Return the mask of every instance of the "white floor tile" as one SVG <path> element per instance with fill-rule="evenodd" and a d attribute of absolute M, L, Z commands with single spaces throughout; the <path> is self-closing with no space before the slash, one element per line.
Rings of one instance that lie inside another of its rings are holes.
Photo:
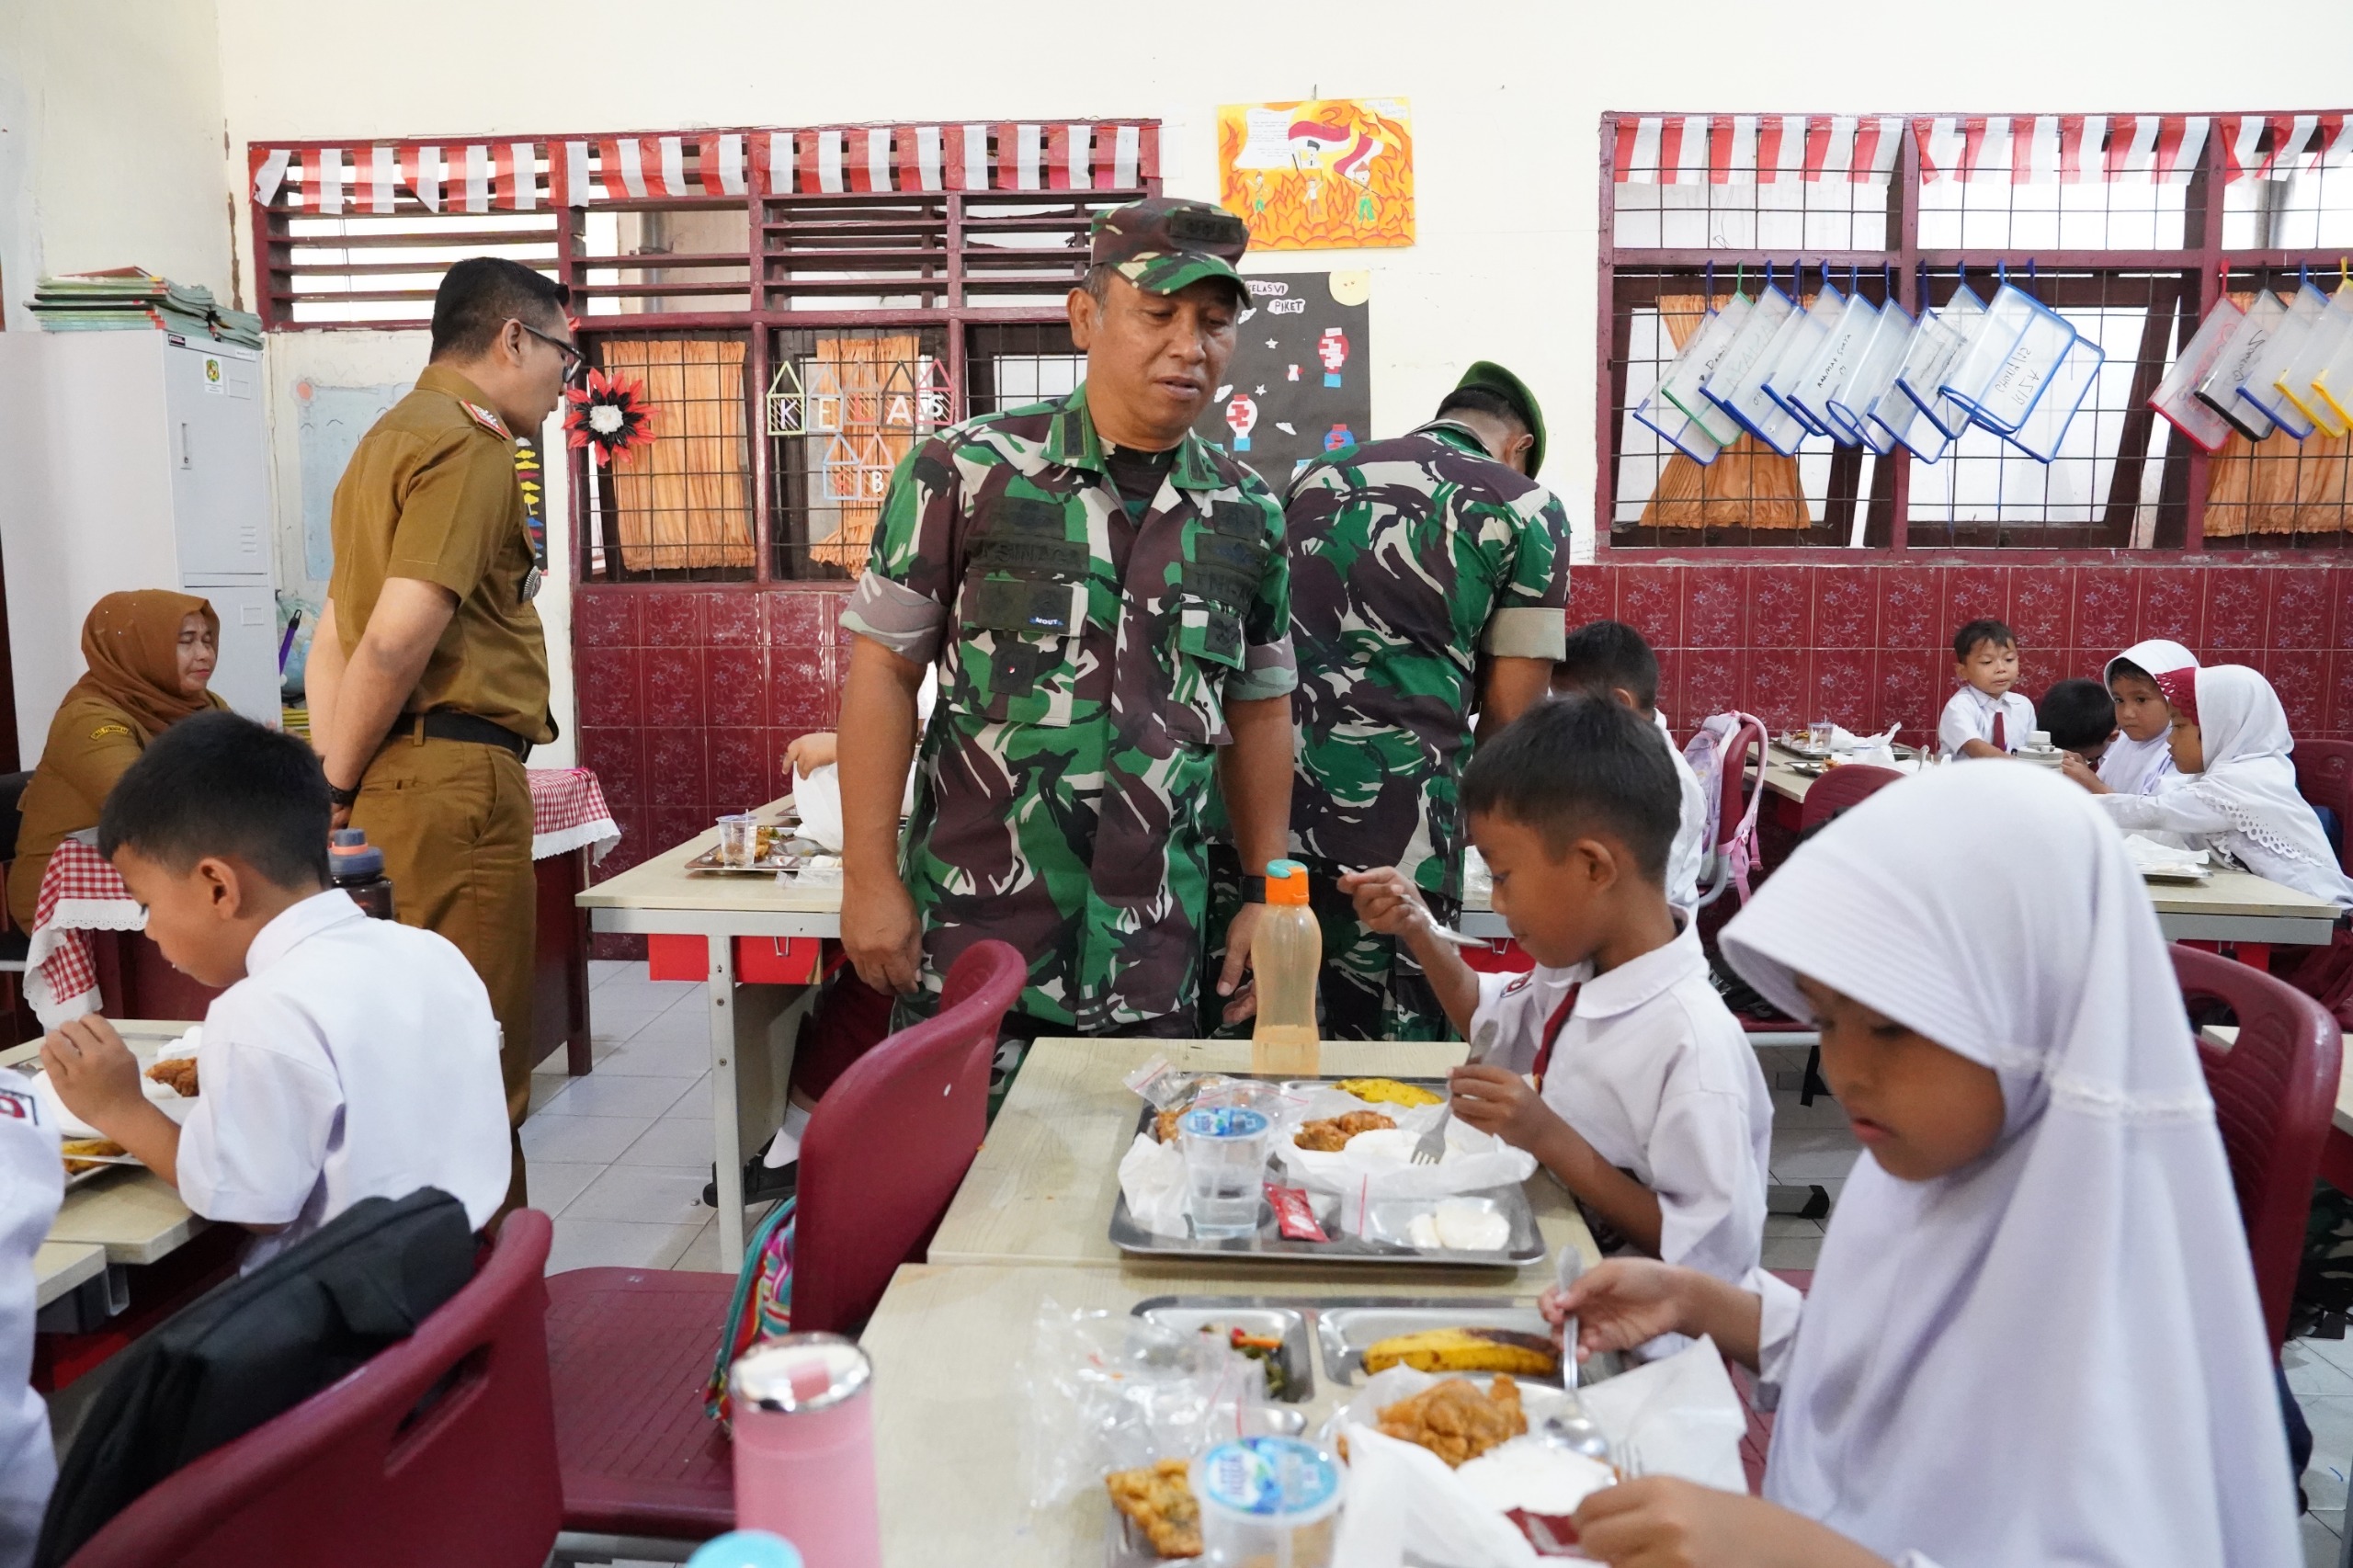
<path fill-rule="evenodd" d="M 667 1116 L 660 1119 L 616 1159 L 615 1168 L 634 1165 L 709 1167 L 712 1162 L 714 1139 L 712 1123 L 707 1115 L 703 1117 Z M 2349 1382 L 2346 1392 L 2353 1394 L 2353 1382 Z M 650 1082 L 675 1082 L 670 1080 L 646 1080 Z"/>
<path fill-rule="evenodd" d="M 620 1075 L 643 1075 L 690 1080 L 707 1075 L 711 1067 L 709 1040 L 700 1039 L 683 1041 L 634 1040 L 597 1059 L 596 1073 Z"/>
<path fill-rule="evenodd" d="M 1770 1172 L 1777 1182 L 1805 1184 L 1845 1176 L 1860 1153 L 1860 1145 L 1845 1128 L 1777 1127 L 1772 1137 Z"/>
<path fill-rule="evenodd" d="M 2349 1372 L 2353 1372 L 2353 1334 L 2336 1339 L 2315 1337 L 2297 1340 L 2295 1343 L 2309 1352 Z"/>
<path fill-rule="evenodd" d="M 676 1006 L 675 1000 L 630 993 L 617 996 L 618 986 L 591 994 L 589 1017 L 592 1036 L 626 1039 Z"/>
<path fill-rule="evenodd" d="M 562 1217 L 553 1221 L 553 1237 L 546 1272 L 552 1274 L 581 1267 L 600 1267 L 668 1268 L 686 1250 L 702 1226 L 700 1222 L 647 1223 Z"/>
<path fill-rule="evenodd" d="M 2281 1364 L 2291 1392 L 2299 1396 L 2353 1395 L 2353 1373 L 2347 1372 L 2317 1350 L 2315 1341 L 2298 1339 L 2289 1341 L 2282 1350 Z"/>
<path fill-rule="evenodd" d="M 1765 1218 L 1763 1234 L 1768 1239 L 1779 1237 L 1808 1237 L 1819 1240 L 1824 1233 L 1823 1224 L 1817 1221 L 1794 1217 L 1769 1214 Z"/>
<path fill-rule="evenodd" d="M 602 1164 L 546 1161 L 527 1158 L 527 1180 L 529 1206 L 553 1217 L 558 1215 L 608 1167 Z"/>
<path fill-rule="evenodd" d="M 711 1115 L 711 1084 L 707 1070 L 664 1114 L 672 1118 L 693 1117 L 702 1119 L 707 1124 Z"/>
<path fill-rule="evenodd" d="M 2304 1488 L 2308 1506 L 2314 1510 L 2340 1510 L 2345 1506 L 2347 1492 L 2346 1471 L 2353 1462 L 2353 1395 L 2298 1396 L 2298 1403 L 2313 1435 L 2314 1444 L 2312 1460 L 2304 1474 Z"/>
<path fill-rule="evenodd" d="M 685 1088 L 676 1078 L 612 1074 L 597 1072 L 573 1081 L 542 1107 L 535 1108 L 534 1114 L 560 1116 L 614 1116 L 658 1118 L 668 1112 Z"/>
<path fill-rule="evenodd" d="M 2340 1558 L 2340 1541 L 2338 1534 L 2319 1520 L 2308 1515 L 2300 1520 L 2306 1568 L 2338 1568 Z"/>
<path fill-rule="evenodd" d="M 717 1223 L 715 1215 L 697 1235 L 679 1257 L 669 1266 L 674 1269 L 715 1272 L 722 1270 L 722 1264 L 720 1253 Z"/>
<path fill-rule="evenodd" d="M 527 1160 L 604 1165 L 609 1164 L 653 1124 L 654 1118 L 586 1117 L 540 1117 L 528 1119 L 519 1132 Z"/>
<path fill-rule="evenodd" d="M 665 1012 L 649 1018 L 629 1036 L 631 1040 L 651 1040 L 670 1043 L 691 1042 L 707 1046 L 710 1028 L 710 1014 L 699 1001 L 680 1003 Z"/>
<path fill-rule="evenodd" d="M 570 1085 L 570 1076 L 561 1071 L 546 1072 L 535 1071 L 531 1078 L 529 1105 L 528 1114 L 536 1114 L 547 1104 Z M 561 1061 L 563 1053 L 560 1051 L 551 1060 Z"/>
<path fill-rule="evenodd" d="M 1814 1267 L 1822 1244 L 1822 1237 L 1778 1236 L 1768 1235 L 1764 1241 L 1760 1260 L 1761 1266 L 1768 1269 L 1811 1269 Z"/>
<path fill-rule="evenodd" d="M 615 1165 L 607 1169 L 565 1210 L 568 1218 L 655 1223 L 697 1223 L 714 1216 L 700 1202 L 700 1193 L 709 1179 L 706 1168 Z"/>
<path fill-rule="evenodd" d="M 588 960 L 589 981 L 592 990 L 625 975 L 635 974 L 642 978 L 645 971 L 644 964 L 632 960 Z"/>

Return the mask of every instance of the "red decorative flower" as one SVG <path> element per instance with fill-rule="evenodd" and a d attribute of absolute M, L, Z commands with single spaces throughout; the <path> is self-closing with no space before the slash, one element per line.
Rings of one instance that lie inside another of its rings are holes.
<path fill-rule="evenodd" d="M 591 448 L 598 466 L 607 466 L 616 456 L 626 462 L 635 449 L 652 441 L 654 411 L 643 402 L 642 383 L 632 379 L 589 369 L 585 388 L 570 390 L 566 395 L 571 404 L 564 420 L 571 449 Z"/>

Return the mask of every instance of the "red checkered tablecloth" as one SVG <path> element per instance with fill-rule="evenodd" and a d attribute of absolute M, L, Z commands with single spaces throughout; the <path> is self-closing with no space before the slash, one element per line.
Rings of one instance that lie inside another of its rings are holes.
<path fill-rule="evenodd" d="M 112 867 L 89 843 L 69 837 L 53 852 L 41 883 L 28 949 L 25 988 L 27 999 L 46 1028 L 95 1010 L 99 1001 L 95 954 L 89 930 L 143 930 L 146 916 Z M 600 859 L 621 837 L 593 772 L 583 768 L 528 769 L 534 807 L 534 859 L 589 847 L 593 859 Z"/>

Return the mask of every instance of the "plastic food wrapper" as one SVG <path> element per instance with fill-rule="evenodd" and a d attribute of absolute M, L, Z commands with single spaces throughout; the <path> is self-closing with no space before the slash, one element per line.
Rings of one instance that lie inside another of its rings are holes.
<path fill-rule="evenodd" d="M 2175 875 L 2179 876 L 2195 875 L 2207 869 L 2210 864 L 2209 853 L 2202 849 L 2190 849 L 2168 844 L 2140 834 L 2130 834 L 2125 836 L 2125 846 L 2136 870 L 2143 874 Z"/>
<path fill-rule="evenodd" d="M 1349 1505 L 1334 1560 L 1336 1568 L 1392 1568 L 1409 1551 L 1416 1560 L 1461 1568 L 1537 1563 L 1535 1551 L 1498 1508 L 1495 1477 L 1469 1472 L 1489 1457 L 1511 1450 L 1511 1469 L 1521 1469 L 1519 1446 L 1541 1443 L 1535 1432 L 1567 1402 L 1561 1391 L 1524 1381 L 1518 1387 L 1531 1433 L 1456 1471 L 1417 1446 L 1385 1437 L 1375 1429 L 1379 1410 L 1459 1374 L 1433 1375 L 1400 1366 L 1375 1375 L 1326 1426 L 1327 1437 L 1345 1435 L 1350 1458 Z M 1747 1489 L 1738 1448 L 1748 1420 L 1713 1343 L 1703 1337 L 1674 1355 L 1578 1391 L 1584 1408 L 1613 1443 L 1632 1443 L 1648 1475 L 1671 1475 L 1745 1495 Z M 1483 1390 L 1490 1379 L 1479 1374 L 1469 1379 Z"/>
<path fill-rule="evenodd" d="M 1188 1235 L 1187 1176 L 1181 1148 L 1175 1142 L 1161 1144 L 1148 1133 L 1140 1132 L 1117 1167 L 1121 1191 L 1132 1216 L 1147 1230 L 1156 1234 L 1182 1237 Z"/>
<path fill-rule="evenodd" d="M 36 1072 L 28 1085 L 37 1101 L 45 1122 L 66 1139 L 98 1139 L 106 1134 L 70 1113 L 45 1072 Z M 142 1067 L 140 1081 L 144 1099 L 160 1108 L 176 1122 L 185 1123 L 196 1105 L 195 1097 L 182 1096 L 169 1085 L 146 1077 Z M 195 1056 L 201 1042 L 201 1024 L 192 1026 L 178 1040 L 155 1051 L 155 1062 Z"/>
<path fill-rule="evenodd" d="M 798 871 L 779 871 L 779 881 L 797 887 L 827 887 L 842 885 L 844 875 L 842 860 L 837 855 L 813 855 Z"/>
<path fill-rule="evenodd" d="M 1064 1310 L 1049 1298 L 1040 1305 L 1029 1358 L 1022 1369 L 1019 1385 L 1029 1391 L 1022 1434 L 1023 1477 L 1034 1510 L 1060 1506 L 1099 1484 L 1106 1471 L 1148 1466 L 1164 1458 L 1189 1458 L 1258 1425 L 1266 1402 L 1264 1368 L 1211 1335 L 1180 1332 L 1124 1313 Z"/>
<path fill-rule="evenodd" d="M 2226 298 L 2219 300 L 2149 399 L 2149 405 L 2199 449 L 2210 453 L 2219 450 L 2232 431 L 2229 423 L 2195 395 L 2195 387 L 2212 371 L 2245 313 Z"/>
<path fill-rule="evenodd" d="M 1284 1125 L 1276 1142 L 1276 1155 L 1291 1185 L 1339 1199 L 1338 1225 L 1345 1234 L 1362 1233 L 1365 1205 L 1385 1199 L 1441 1198 L 1517 1184 L 1535 1170 L 1535 1156 L 1455 1119 L 1448 1123 L 1445 1157 L 1434 1166 L 1412 1164 L 1412 1148 L 1446 1110 L 1445 1104 L 1403 1108 L 1392 1105 L 1372 1106 L 1336 1090 L 1323 1090 L 1302 1096 L 1294 1119 Z M 1322 1119 L 1370 1108 L 1392 1118 L 1396 1129 L 1358 1134 L 1339 1153 L 1300 1150 L 1291 1137 L 1299 1120 Z"/>
<path fill-rule="evenodd" d="M 2252 442 L 2269 437 L 2276 426 L 2261 408 L 2240 394 L 2249 373 L 2287 313 L 2287 308 L 2270 290 L 2259 290 L 2254 294 L 2211 369 L 2194 384 L 2193 394 Z"/>
<path fill-rule="evenodd" d="M 1225 1081 L 1221 1075 L 1179 1072 L 1162 1054 L 1155 1053 L 1122 1080 L 1125 1085 L 1160 1111 L 1191 1100 L 1203 1085 Z"/>

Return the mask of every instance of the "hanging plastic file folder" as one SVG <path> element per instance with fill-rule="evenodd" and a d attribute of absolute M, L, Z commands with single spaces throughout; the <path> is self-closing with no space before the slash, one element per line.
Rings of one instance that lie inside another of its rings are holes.
<path fill-rule="evenodd" d="M 1897 438 L 1871 416 L 1879 399 L 1893 391 L 1893 381 L 1915 323 L 1893 296 L 1876 316 L 1870 335 L 1843 386 L 1829 400 L 1828 412 L 1835 424 L 1855 431 L 1855 439 L 1882 456 L 1894 447 Z"/>
<path fill-rule="evenodd" d="M 2094 341 L 2075 334 L 2057 365 L 2052 369 L 2022 425 L 2006 437 L 2016 448 L 2047 465 L 2058 456 L 2068 428 L 2097 381 L 2106 356 Z"/>
<path fill-rule="evenodd" d="M 1754 310 L 1752 302 L 1737 291 L 1722 309 L 1711 309 L 1702 323 L 1660 381 L 1657 393 L 1672 410 L 1662 408 L 1658 413 L 1678 412 L 1689 426 L 1719 448 L 1733 443 L 1741 433 L 1738 423 L 1704 395 L 1701 388 L 1739 336 Z"/>
<path fill-rule="evenodd" d="M 1710 464 L 1720 455 L 1723 443 L 1719 443 L 1709 433 L 1662 395 L 1661 388 L 1654 388 L 1633 410 L 1634 420 L 1656 433 L 1678 451 L 1703 466 Z"/>
<path fill-rule="evenodd" d="M 1985 317 L 1984 302 L 1963 284 L 1945 307 L 1923 311 L 1898 373 L 1896 385 L 1946 438 L 1956 438 L 1970 424 L 1969 411 L 1944 394 L 1939 383 L 1967 346 L 1974 327 Z"/>
<path fill-rule="evenodd" d="M 2011 436 L 2023 426 L 2077 335 L 2064 319 L 2006 278 L 1988 306 L 1985 319 L 1948 372 L 1940 389 L 1969 411 L 1972 422 L 1999 435 Z"/>
<path fill-rule="evenodd" d="M 1849 445 L 1863 445 L 1864 434 L 1856 423 L 1845 417 L 1836 407 L 1836 399 L 1850 377 L 1881 316 L 1878 307 L 1853 290 L 1851 278 L 1845 310 L 1797 381 L 1789 399 L 1802 415 L 1822 426 L 1835 440 Z"/>
<path fill-rule="evenodd" d="M 1766 374 L 1764 383 L 1767 393 L 1802 426 L 1809 434 L 1828 435 L 1830 427 L 1797 399 L 1805 372 L 1843 320 L 1848 300 L 1830 280 L 1826 265 L 1823 286 L 1812 304 L 1802 308 L 1799 319 L 1786 325 L 1775 349 L 1775 362 Z"/>
<path fill-rule="evenodd" d="M 1764 392 L 1762 381 L 1775 343 L 1798 312 L 1789 294 L 1773 283 L 1769 267 L 1767 282 L 1748 317 L 1702 386 L 1704 395 L 1774 451 L 1786 456 L 1794 451 L 1804 432 L 1803 427 Z"/>
<path fill-rule="evenodd" d="M 2282 319 L 2248 369 L 2239 395 L 2268 415 L 2280 430 L 2300 440 L 2309 437 L 2317 427 L 2298 405 L 2281 392 L 2279 383 L 2328 310 L 2328 298 L 2307 279 L 2300 285 Z"/>
<path fill-rule="evenodd" d="M 2315 385 L 2315 379 L 2333 363 L 2341 347 L 2353 336 L 2353 283 L 2340 283 L 2323 315 L 2315 322 L 2302 348 L 2273 385 L 2323 433 L 2332 437 L 2344 437 L 2351 427 L 2342 413 Z"/>
<path fill-rule="evenodd" d="M 2312 378 L 2315 394 L 2325 400 L 2341 421 L 2353 427 L 2353 335 L 2348 335 L 2336 350 L 2328 363 Z"/>
<path fill-rule="evenodd" d="M 2193 444 L 2210 454 L 2220 449 L 2232 431 L 2230 424 L 2194 394 L 2197 384 L 2211 372 L 2245 317 L 2245 312 L 2225 297 L 2219 300 L 2149 399 L 2149 405 Z"/>
<path fill-rule="evenodd" d="M 2194 385 L 2194 395 L 2250 441 L 2260 441 L 2271 434 L 2276 426 L 2261 408 L 2239 394 L 2249 374 L 2287 313 L 2285 305 L 2268 289 L 2256 291 L 2211 370 Z"/>

